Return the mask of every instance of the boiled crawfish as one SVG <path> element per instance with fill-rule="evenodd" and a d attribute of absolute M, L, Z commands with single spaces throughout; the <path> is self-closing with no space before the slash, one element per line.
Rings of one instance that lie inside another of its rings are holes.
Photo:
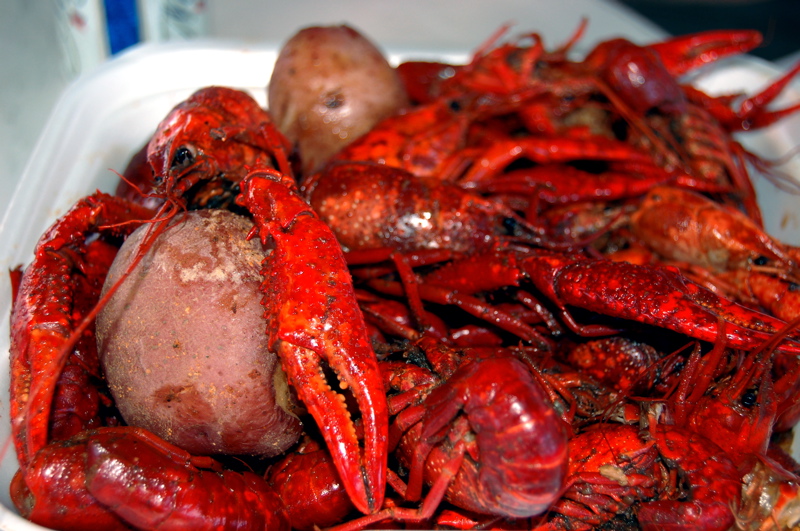
<path fill-rule="evenodd" d="M 565 46 L 549 52 L 535 33 L 508 44 L 485 43 L 468 65 L 444 65 L 456 75 L 409 77 L 418 105 L 385 120 L 314 175 L 297 175 L 285 141 L 261 109 L 240 92 L 218 87 L 201 90 L 164 119 L 146 153 L 148 172 L 133 178 L 159 212 L 100 194 L 85 199 L 47 234 L 16 295 L 12 350 L 12 415 L 21 470 L 13 484 L 21 512 L 50 525 L 44 499 L 91 507 L 99 523 L 145 526 L 239 525 L 239 518 L 216 504 L 194 521 L 197 487 L 255 501 L 243 524 L 306 527 L 336 524 L 354 508 L 368 514 L 342 525 L 356 530 L 386 519 L 441 525 L 573 529 L 627 522 L 652 530 L 678 524 L 726 530 L 751 507 L 752 493 L 741 493 L 741 485 L 795 485 L 799 468 L 776 462 L 769 438 L 798 417 L 799 336 L 792 324 L 763 312 L 773 306 L 731 293 L 766 276 L 790 292 L 798 272 L 795 251 L 762 235 L 745 161 L 758 161 L 729 136 L 734 132 L 767 125 L 797 109 L 765 110 L 796 71 L 734 109 L 732 97 L 712 98 L 678 82 L 676 77 L 715 58 L 751 50 L 761 39 L 755 32 L 708 33 L 642 47 L 619 39 L 602 43 L 581 62 L 567 58 L 581 30 Z M 298 456 L 300 471 L 281 462 L 265 481 L 253 474 L 225 471 L 214 460 L 192 456 L 136 428 L 100 427 L 117 423 L 95 359 L 91 321 L 105 267 L 119 242 L 136 224 L 149 223 L 151 241 L 180 209 L 213 206 L 240 208 L 254 216 L 256 237 L 275 248 L 264 266 L 264 290 L 278 295 L 265 303 L 268 335 L 299 395 L 315 417 L 332 454 L 317 461 Z M 729 205 L 696 207 L 687 217 L 713 212 L 717 225 L 748 226 L 740 257 L 701 280 L 698 268 L 716 269 L 719 248 L 689 236 L 658 245 L 646 232 L 648 209 L 658 217 L 668 190 L 693 189 Z M 627 363 L 619 330 L 672 354 L 635 351 L 621 382 L 599 382 L 602 364 L 561 355 L 566 343 L 604 347 L 617 364 Z M 163 477 L 174 478 L 176 496 L 161 506 L 136 495 L 119 504 L 135 466 L 128 458 L 134 446 L 162 469 L 137 476 L 134 492 L 163 492 Z M 358 405 L 360 421 L 351 422 L 343 396 L 328 390 L 325 366 L 338 373 Z M 719 448 L 705 427 L 728 423 L 754 434 Z M 564 218 L 595 220 L 587 236 L 557 235 L 549 228 Z M 296 495 L 310 468 L 327 469 L 321 484 Z M 312 497 L 310 493 L 338 493 L 293 513 L 293 498 Z M 607 259 L 601 254 L 640 252 L 636 264 Z M 46 476 L 62 463 L 69 471 L 66 487 Z M 99 387 L 76 401 L 72 391 L 88 382 Z M 640 86 L 625 76 L 634 66 L 644 73 Z M 747 515 L 793 505 L 783 502 L 757 507 Z M 745 210 L 755 222 L 743 222 L 729 207 Z M 324 249 L 309 267 L 309 248 Z M 48 282 L 64 294 L 47 299 Z M 346 248 L 355 291 L 339 245 Z M 558 176 L 580 184 L 571 192 Z M 325 321 L 331 326 L 309 327 L 304 321 Z M 125 472 L 117 479 L 105 472 L 114 467 Z M 58 394 L 52 412 L 46 395 Z M 683 266 L 699 255 L 709 261 Z M 383 491 L 387 481 L 399 496 Z"/>
<path fill-rule="evenodd" d="M 729 96 L 711 97 L 678 82 L 677 76 L 728 56 L 749 51 L 762 42 L 760 33 L 752 31 L 705 32 L 640 47 L 622 38 L 601 42 L 581 61 L 568 60 L 566 53 L 584 31 L 580 27 L 571 41 L 552 53 L 544 49 L 540 36 L 531 33 L 509 43 L 495 44 L 503 32 L 499 32 L 476 53 L 468 65 L 439 65 L 438 71 L 449 75 L 433 75 L 437 68 L 430 63 L 409 63 L 400 66 L 412 93 L 422 94 L 422 101 L 456 99 L 483 93 L 499 99 L 515 96 L 521 100 L 514 111 L 527 131 L 508 142 L 501 143 L 474 163 L 462 180 L 470 182 L 495 176 L 513 160 L 528 159 L 538 164 L 554 161 L 539 159 L 524 145 L 531 141 L 550 142 L 552 151 L 570 150 L 572 139 L 577 133 L 585 137 L 583 152 L 575 152 L 565 160 L 594 159 L 594 145 L 611 138 L 629 146 L 613 148 L 616 153 L 630 152 L 629 164 L 646 152 L 646 166 L 658 165 L 677 181 L 707 192 L 728 192 L 735 205 L 739 200 L 758 225 L 761 219 L 746 165 L 753 162 L 760 168 L 768 167 L 731 137 L 732 132 L 767 126 L 797 110 L 797 105 L 774 111 L 766 109 L 799 70 L 799 65 L 759 94 L 744 100 L 738 110 L 730 107 L 736 98 Z M 780 186 L 797 192 L 796 183 L 769 172 Z M 426 75 L 415 75 L 418 66 Z"/>
<path fill-rule="evenodd" d="M 177 107 L 161 124 L 148 148 L 148 159 L 154 171 L 155 195 L 165 200 L 157 214 L 130 202 L 98 193 L 78 203 L 45 234 L 36 249 L 36 258 L 21 279 L 12 315 L 12 425 L 20 466 L 15 499 L 25 504 L 24 485 L 40 473 L 31 463 L 54 442 L 49 420 L 62 414 L 51 406 L 65 363 L 80 355 L 85 341 L 90 355 L 87 372 L 92 376 L 100 374 L 93 345 L 93 318 L 102 302 L 97 300 L 104 273 L 87 264 L 87 241 L 94 234 L 123 237 L 142 223 L 151 223 L 144 241 L 151 242 L 186 204 L 192 190 L 223 175 L 238 181 L 237 203 L 253 214 L 256 226 L 252 235 L 276 246 L 265 264 L 264 291 L 274 295 L 268 300 L 266 330 L 272 347 L 282 358 L 285 371 L 317 422 L 353 504 L 366 514 L 381 507 L 385 480 L 387 425 L 386 404 L 374 353 L 366 337 L 364 323 L 353 296 L 350 278 L 339 247 L 329 230 L 296 192 L 282 137 L 259 108 L 249 120 L 225 122 L 229 113 L 248 115 L 253 108 L 245 94 L 229 89 L 210 86 Z M 319 369 L 324 362 L 351 392 L 360 409 L 364 440 L 359 440 L 342 396 L 331 390 Z M 326 249 L 315 257 L 321 261 L 310 270 L 303 249 Z M 103 422 L 94 415 L 74 427 L 70 435 Z M 71 282 L 85 271 L 92 274 L 87 282 Z M 314 277 L 309 286 L 302 282 L 304 269 Z M 336 294 L 317 289 L 325 285 Z M 331 318 L 342 321 L 329 327 Z"/>
<path fill-rule="evenodd" d="M 272 466 L 266 479 L 250 471 L 224 470 L 220 463 L 209 457 L 194 456 L 142 429 L 129 427 L 102 427 L 95 430 L 85 430 L 72 438 L 53 442 L 36 454 L 29 464 L 26 474 L 15 476 L 11 486 L 15 502 L 24 517 L 40 524 L 66 530 L 100 529 L 104 530 L 141 529 L 311 529 L 316 525 L 335 524 L 354 509 L 339 478 L 329 454 L 311 441 Z M 314 469 L 313 481 L 309 474 L 291 472 L 306 471 Z"/>

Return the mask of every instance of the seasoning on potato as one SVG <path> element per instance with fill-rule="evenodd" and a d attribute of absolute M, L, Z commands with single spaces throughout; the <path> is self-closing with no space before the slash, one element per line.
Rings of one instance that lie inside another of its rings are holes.
<path fill-rule="evenodd" d="M 298 439 L 302 426 L 293 412 L 295 404 L 276 355 L 268 350 L 259 288 L 261 281 L 260 266 L 265 254 L 257 240 L 245 240 L 252 223 L 249 219 L 224 210 L 202 210 L 178 216 L 120 287 L 97 318 L 98 347 L 111 392 L 126 423 L 145 428 L 194 454 L 239 454 L 272 456 L 282 453 Z M 126 240 L 108 274 L 104 291 L 117 280 L 129 265 L 148 225 L 144 226 Z"/>
<path fill-rule="evenodd" d="M 408 97 L 398 74 L 375 45 L 350 26 L 316 26 L 302 29 L 286 42 L 278 55 L 268 88 L 268 107 L 279 128 L 299 149 L 304 174 L 320 168 L 329 158 L 353 140 L 370 130 L 378 121 L 396 112 L 408 104 Z"/>

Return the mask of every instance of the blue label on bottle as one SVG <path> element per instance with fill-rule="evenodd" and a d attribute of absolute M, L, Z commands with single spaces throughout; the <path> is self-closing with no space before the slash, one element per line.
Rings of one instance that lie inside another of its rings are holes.
<path fill-rule="evenodd" d="M 136 0 L 104 0 L 105 7 L 110 54 L 113 55 L 139 42 L 140 41 L 139 20 Z"/>

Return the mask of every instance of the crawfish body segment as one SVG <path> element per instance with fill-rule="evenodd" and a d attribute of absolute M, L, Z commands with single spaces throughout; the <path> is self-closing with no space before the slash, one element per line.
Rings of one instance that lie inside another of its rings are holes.
<path fill-rule="evenodd" d="M 94 498 L 85 486 L 86 472 L 86 444 L 92 432 L 85 430 L 73 439 L 53 442 L 42 448 L 27 460 L 26 465 L 17 472 L 11 482 L 10 493 L 12 501 L 23 517 L 45 527 L 67 531 L 78 531 L 90 529 L 93 524 L 95 529 L 113 531 L 130 529 L 127 523 Z"/>
<path fill-rule="evenodd" d="M 73 439 L 52 443 L 38 452 L 26 470 L 19 472 L 12 485 L 12 498 L 26 517 L 39 524 L 65 530 L 109 530 L 137 528 L 170 530 L 193 529 L 281 529 L 288 530 L 290 526 L 278 496 L 260 476 L 249 472 L 218 471 L 196 467 L 190 454 L 140 429 L 123 427 L 86 430 Z"/>
<path fill-rule="evenodd" d="M 341 249 L 330 230 L 298 195 L 291 177 L 269 170 L 256 170 L 243 181 L 239 203 L 253 213 L 258 234 L 263 244 L 275 245 L 265 263 L 266 276 L 262 289 L 267 310 L 269 342 L 279 355 L 285 372 L 322 431 L 348 492 L 359 510 L 369 514 L 381 506 L 383 497 L 387 451 L 388 412 L 376 358 L 368 339 L 363 317 L 357 305 L 351 279 Z M 360 448 L 355 429 L 342 394 L 332 391 L 322 371 L 323 360 L 333 369 L 343 389 L 349 389 L 357 401 L 364 428 L 364 450 Z"/>
<path fill-rule="evenodd" d="M 448 155 L 461 150 L 465 145 L 470 117 L 468 113 L 459 111 L 448 102 L 437 100 L 432 103 L 404 111 L 381 121 L 370 132 L 355 140 L 331 159 L 341 161 L 370 161 L 404 169 L 418 176 L 427 176 L 443 178 L 449 163 Z"/>

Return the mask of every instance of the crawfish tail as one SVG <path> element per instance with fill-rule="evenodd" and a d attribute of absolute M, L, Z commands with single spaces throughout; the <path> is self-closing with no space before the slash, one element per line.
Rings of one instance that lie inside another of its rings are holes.
<path fill-rule="evenodd" d="M 467 446 L 477 444 L 477 449 L 469 449 L 447 493 L 448 499 L 460 507 L 486 514 L 494 514 L 514 518 L 530 517 L 544 512 L 560 495 L 567 472 L 567 439 L 565 427 L 554 411 L 544 393 L 522 362 L 509 356 L 474 361 L 463 366 L 441 385 L 432 391 L 421 405 L 425 410 L 419 439 L 428 447 L 437 445 L 426 459 L 428 471 L 453 458 L 448 452 L 452 441 L 438 445 L 445 437 L 445 425 L 452 423 L 454 427 L 448 438 L 454 438 L 460 424 L 453 421 L 460 412 L 464 414 L 474 435 L 463 438 Z"/>
<path fill-rule="evenodd" d="M 76 437 L 66 441 L 56 441 L 44 447 L 30 457 L 23 468 L 16 473 L 11 483 L 10 492 L 13 503 L 23 517 L 35 523 L 49 528 L 67 531 L 85 531 L 91 529 L 101 529 L 105 531 L 128 530 L 129 526 L 111 511 L 96 500 L 85 486 L 86 470 L 86 444 L 93 432 L 86 430 Z"/>
<path fill-rule="evenodd" d="M 249 472 L 217 471 L 198 469 L 191 455 L 143 430 L 134 428 L 105 428 L 90 436 L 87 442 L 86 483 L 89 492 L 98 500 L 130 524 L 143 529 L 176 530 L 190 529 L 205 530 L 246 530 L 269 529 L 288 530 L 290 526 L 278 496 L 260 476 Z"/>

